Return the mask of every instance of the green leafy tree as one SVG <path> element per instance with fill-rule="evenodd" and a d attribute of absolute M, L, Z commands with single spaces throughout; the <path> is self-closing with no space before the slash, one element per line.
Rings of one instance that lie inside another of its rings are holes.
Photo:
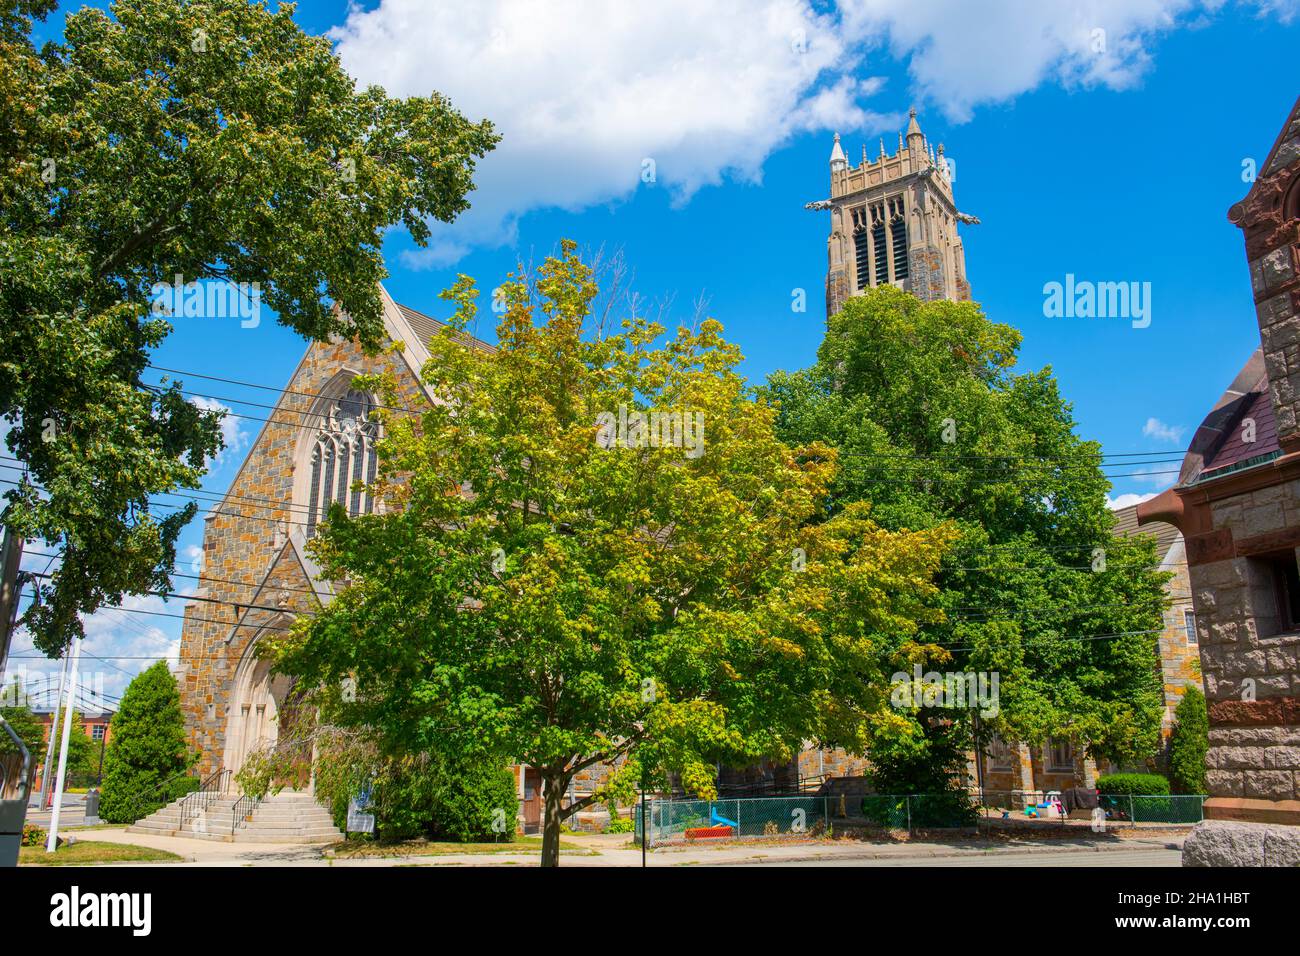
<path fill-rule="evenodd" d="M 399 223 L 424 245 L 433 219 L 449 221 L 466 208 L 475 161 L 497 142 L 488 122 L 470 123 L 439 94 L 395 100 L 376 87 L 358 89 L 342 69 L 328 39 L 306 35 L 293 21 L 294 5 L 234 0 L 118 0 L 106 11 L 90 6 L 66 16 L 62 41 L 35 50 L 30 30 L 55 7 L 54 0 L 0 0 L 0 414 L 9 422 L 7 449 L 29 468 L 8 492 L 4 521 L 22 536 L 60 549 L 62 560 L 41 598 L 24 616 L 37 647 L 54 657 L 82 630 L 79 616 L 138 592 L 169 591 L 177 534 L 196 512 L 193 503 L 177 510 L 149 503 L 152 496 L 198 486 L 206 459 L 220 448 L 219 417 L 187 401 L 178 381 L 147 382 L 149 356 L 172 328 L 157 291 L 175 280 L 240 284 L 290 328 L 318 340 L 337 334 L 375 348 L 384 335 L 378 281 L 386 275 L 380 251 L 385 230 Z"/>
<path fill-rule="evenodd" d="M 496 750 L 538 769 L 543 780 L 543 865 L 557 865 L 562 821 L 636 783 L 663 785 L 672 771 L 695 793 L 714 793 L 714 765 L 791 757 L 806 739 L 828 736 L 860 743 L 896 722 L 884 691 L 889 665 L 931 612 L 935 592 L 928 581 L 952 532 L 942 525 L 911 532 L 883 530 L 856 506 L 817 524 L 836 465 L 831 448 L 791 448 L 774 436 L 774 409 L 753 399 L 735 368 L 741 357 L 713 319 L 667 337 L 660 326 L 633 317 L 614 336 L 582 335 L 597 286 L 568 241 L 532 280 L 507 282 L 496 351 L 475 348 L 462 334 L 476 315 L 474 285 L 464 276 L 445 296 L 458 306 L 448 328 L 434 340 L 422 375 L 437 401 L 421 415 L 387 414 L 376 493 L 385 501 L 384 513 L 351 518 L 337 508 L 312 546 L 326 578 L 349 582 L 330 605 L 272 644 L 277 669 L 327 690 L 321 716 L 337 726 L 367 726 L 403 752 Z M 568 784 L 583 768 L 627 757 L 611 786 L 566 804 Z M 677 413 L 678 430 L 635 431 L 618 423 L 646 410 Z M 355 700 L 343 700 L 344 679 L 355 681 Z M 388 391 L 384 381 L 366 377 L 358 384 Z"/>
<path fill-rule="evenodd" d="M 1207 792 L 1206 768 L 1206 757 L 1208 750 L 1208 710 L 1205 696 L 1198 687 L 1188 685 L 1175 711 L 1175 721 L 1169 745 L 1169 776 L 1175 792 L 1186 794 L 1203 794 Z"/>
<path fill-rule="evenodd" d="M 1157 746 L 1162 704 L 1155 649 L 1164 598 L 1153 545 L 1145 539 L 1115 538 L 1105 496 L 1109 489 L 1098 444 L 1077 438 L 1070 409 L 1049 370 L 1014 371 L 1021 335 L 1011 327 L 989 321 L 975 303 L 926 302 L 888 286 L 851 299 L 832 317 L 815 365 L 803 372 L 773 374 L 764 393 L 781 408 L 776 431 L 788 443 L 826 442 L 839 450 L 841 468 L 831 484 L 829 515 L 869 501 L 874 519 L 888 529 L 926 529 L 948 521 L 960 527 L 961 541 L 946 553 L 940 576 L 944 619 L 923 626 L 924 663 L 943 669 L 999 674 L 998 712 L 981 722 L 978 733 L 1041 744 L 1050 734 L 1070 737 L 1097 755 L 1123 761 L 1151 755 Z M 972 745 L 973 720 L 931 720 L 935 710 L 913 708 L 900 712 L 912 725 L 912 733 L 892 742 L 886 765 L 898 771 L 880 786 L 942 790 L 952 785 L 953 755 Z"/>
<path fill-rule="evenodd" d="M 69 778 L 75 777 L 83 779 L 97 772 L 101 746 L 99 742 L 92 739 L 86 728 L 81 711 L 73 710 L 69 737 L 68 754 L 66 765 L 66 773 Z M 62 742 L 62 716 L 59 727 L 55 730 L 56 741 Z"/>
<path fill-rule="evenodd" d="M 111 731 L 104 762 L 101 808 L 101 816 L 106 822 L 130 823 L 159 808 L 189 788 L 175 779 L 193 767 L 196 757 L 187 751 L 185 729 L 177 683 L 164 661 L 159 661 L 135 677 L 124 692 L 119 709 L 112 719 Z"/>

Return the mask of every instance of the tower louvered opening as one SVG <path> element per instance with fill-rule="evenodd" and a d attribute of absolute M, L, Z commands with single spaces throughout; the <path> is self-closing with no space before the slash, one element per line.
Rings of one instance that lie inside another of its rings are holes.
<path fill-rule="evenodd" d="M 908 261 L 907 232 L 905 220 L 901 216 L 893 219 L 890 226 L 892 243 L 894 275 L 895 280 L 906 279 L 908 275 Z"/>
<path fill-rule="evenodd" d="M 859 289 L 866 288 L 872 284 L 870 272 L 871 261 L 869 239 L 865 229 L 859 229 L 854 235 L 854 242 L 857 283 Z"/>
<path fill-rule="evenodd" d="M 874 273 L 873 286 L 889 282 L 888 269 L 888 259 L 886 237 L 886 230 L 883 222 L 877 220 L 874 224 L 872 230 L 872 237 L 874 248 Z"/>

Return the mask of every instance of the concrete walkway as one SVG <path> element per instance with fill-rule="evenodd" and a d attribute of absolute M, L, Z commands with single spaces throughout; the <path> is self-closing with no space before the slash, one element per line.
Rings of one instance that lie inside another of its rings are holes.
<path fill-rule="evenodd" d="M 648 867 L 777 865 L 884 866 L 916 865 L 947 866 L 1105 866 L 1178 865 L 1183 836 L 1150 836 L 1122 838 L 1114 837 L 951 843 L 920 842 L 874 843 L 847 840 L 795 843 L 744 843 L 660 848 L 647 855 Z M 342 868 L 407 866 L 537 866 L 537 853 L 475 853 L 373 858 L 339 859 L 324 856 L 325 845 L 301 845 L 229 843 L 125 832 L 125 828 L 67 831 L 80 839 L 139 845 L 182 855 L 184 863 L 138 865 L 161 866 L 317 866 Z M 562 851 L 561 865 L 578 867 L 641 866 L 641 849 L 629 844 L 628 835 L 578 835 L 565 835 L 564 841 L 581 849 Z"/>

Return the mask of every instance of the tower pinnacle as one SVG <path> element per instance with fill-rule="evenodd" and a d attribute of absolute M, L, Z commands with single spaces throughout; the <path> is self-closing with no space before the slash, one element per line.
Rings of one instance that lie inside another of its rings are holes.
<path fill-rule="evenodd" d="M 840 142 L 840 136 L 837 131 L 834 137 L 834 143 L 830 158 L 830 165 L 832 172 L 838 172 L 847 169 L 847 159 Z"/>

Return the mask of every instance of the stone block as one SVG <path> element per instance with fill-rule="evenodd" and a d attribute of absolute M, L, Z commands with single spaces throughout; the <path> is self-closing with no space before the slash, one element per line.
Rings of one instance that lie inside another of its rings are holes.
<path fill-rule="evenodd" d="M 1209 749 L 1206 759 L 1207 767 L 1214 770 L 1250 770 L 1263 767 L 1263 748 L 1257 747 L 1229 746 Z"/>
<path fill-rule="evenodd" d="M 1290 799 L 1294 796 L 1293 777 L 1291 772 L 1280 770 L 1255 770 L 1244 773 L 1245 797 L 1278 800 Z"/>
<path fill-rule="evenodd" d="M 1207 770 L 1207 785 L 1210 793 L 1215 796 L 1232 797 L 1244 797 L 1244 774 L 1239 772 L 1220 770 Z"/>
<path fill-rule="evenodd" d="M 1300 137 L 1294 137 L 1285 141 L 1281 144 L 1265 172 L 1266 175 L 1270 175 L 1300 160 Z"/>
<path fill-rule="evenodd" d="M 1288 282 L 1296 277 L 1290 247 L 1284 246 L 1267 254 L 1260 259 L 1260 272 L 1266 291 L 1271 291 Z"/>
<path fill-rule="evenodd" d="M 1257 306 L 1257 317 L 1260 327 L 1273 326 L 1289 318 L 1292 313 L 1289 293 L 1283 292 L 1261 302 Z"/>
<path fill-rule="evenodd" d="M 1281 646 L 1267 649 L 1265 653 L 1268 672 L 1274 674 L 1290 674 L 1300 668 L 1300 650 L 1294 646 Z"/>
<path fill-rule="evenodd" d="M 1272 769 L 1295 771 L 1300 769 L 1300 747 L 1276 746 L 1264 748 L 1265 766 Z"/>
<path fill-rule="evenodd" d="M 1258 867 L 1262 866 L 1289 867 L 1300 865 L 1300 827 L 1215 820 L 1207 820 L 1196 825 L 1184 844 L 1182 862 L 1186 867 Z"/>
<path fill-rule="evenodd" d="M 1265 534 L 1281 529 L 1285 526 L 1285 518 L 1280 500 L 1253 507 L 1243 511 L 1241 526 L 1243 535 L 1249 537 Z"/>

